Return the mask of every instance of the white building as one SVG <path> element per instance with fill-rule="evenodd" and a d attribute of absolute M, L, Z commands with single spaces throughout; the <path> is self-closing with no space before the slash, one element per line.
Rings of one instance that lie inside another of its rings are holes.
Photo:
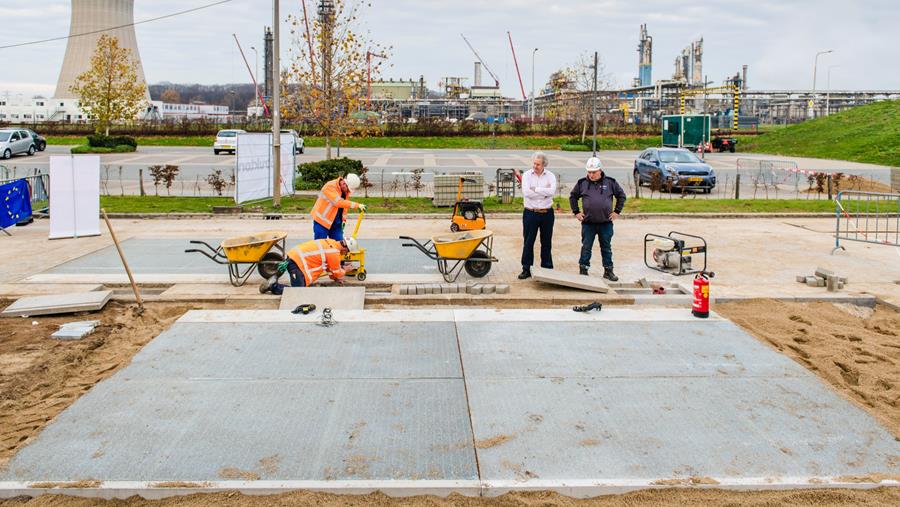
<path fill-rule="evenodd" d="M 75 123 L 88 121 L 88 116 L 80 108 L 77 99 L 67 99 L 35 97 L 29 98 L 24 94 L 7 93 L 0 93 L 0 123 L 26 124 L 33 123 L 54 122 Z M 160 101 L 151 101 L 137 119 L 150 120 L 181 119 L 203 119 L 215 121 L 227 121 L 230 113 L 228 106 L 201 104 L 171 104 Z"/>

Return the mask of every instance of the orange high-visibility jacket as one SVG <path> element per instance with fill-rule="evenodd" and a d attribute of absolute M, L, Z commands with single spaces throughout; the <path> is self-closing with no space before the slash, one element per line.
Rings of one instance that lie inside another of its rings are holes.
<path fill-rule="evenodd" d="M 294 261 L 303 273 L 307 286 L 311 286 L 326 270 L 331 273 L 330 277 L 335 280 L 343 277 L 345 273 L 341 266 L 341 243 L 331 239 L 321 239 L 299 244 L 288 252 L 288 257 Z"/>
<path fill-rule="evenodd" d="M 359 204 L 343 198 L 340 186 L 341 177 L 327 182 L 323 187 L 311 212 L 313 219 L 326 229 L 330 229 L 336 217 L 338 208 L 349 209 L 353 209 L 358 208 Z M 342 218 L 346 221 L 346 212 Z"/>

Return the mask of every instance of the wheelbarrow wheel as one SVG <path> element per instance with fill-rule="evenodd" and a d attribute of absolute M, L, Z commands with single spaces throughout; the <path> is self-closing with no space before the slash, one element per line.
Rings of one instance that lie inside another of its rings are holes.
<path fill-rule="evenodd" d="M 265 254 L 259 262 L 257 266 L 257 271 L 262 278 L 267 279 L 278 273 L 278 264 L 282 262 L 284 259 L 280 253 L 272 251 Z"/>
<path fill-rule="evenodd" d="M 477 260 L 480 259 L 490 259 L 489 255 L 485 252 L 481 250 L 475 250 L 470 256 L 468 260 L 466 261 L 464 266 L 467 273 L 474 278 L 481 278 L 487 275 L 490 271 L 492 262 L 489 260 Z"/>

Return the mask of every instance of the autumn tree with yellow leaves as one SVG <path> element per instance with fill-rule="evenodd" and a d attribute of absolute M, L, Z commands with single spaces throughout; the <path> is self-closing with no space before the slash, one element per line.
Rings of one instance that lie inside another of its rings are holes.
<path fill-rule="evenodd" d="M 110 126 L 115 123 L 134 119 L 145 107 L 146 99 L 146 85 L 138 79 L 137 62 L 132 58 L 131 50 L 120 46 L 117 38 L 104 34 L 99 39 L 88 70 L 78 76 L 69 90 L 78 97 L 81 109 L 85 111 L 93 123 L 96 132 L 108 135 Z"/>
<path fill-rule="evenodd" d="M 372 4 L 349 0 L 319 0 L 315 9 L 307 7 L 305 0 L 301 0 L 304 15 L 290 17 L 292 41 L 291 49 L 292 57 L 290 67 L 284 74 L 282 115 L 286 120 L 301 121 L 312 125 L 316 134 L 325 138 L 326 159 L 331 159 L 331 148 L 334 141 L 354 135 L 364 135 L 377 130 L 377 124 L 367 113 L 367 90 L 369 76 L 374 81 L 380 74 L 390 49 L 368 39 L 359 26 L 362 9 L 367 8 Z M 368 54 L 379 55 L 375 58 L 367 58 Z"/>

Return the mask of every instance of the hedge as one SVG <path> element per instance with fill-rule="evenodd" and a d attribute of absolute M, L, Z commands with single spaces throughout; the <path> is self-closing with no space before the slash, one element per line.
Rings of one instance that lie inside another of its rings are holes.
<path fill-rule="evenodd" d="M 96 148 L 109 148 L 114 149 L 118 146 L 126 145 L 135 148 L 137 147 L 137 142 L 133 137 L 127 136 L 107 136 L 102 134 L 88 135 L 88 146 Z"/>
<path fill-rule="evenodd" d="M 300 174 L 304 187 L 308 186 L 319 187 L 329 181 L 350 173 L 360 174 L 363 165 L 361 161 L 344 157 L 338 159 L 326 160 L 306 163 L 299 165 L 297 169 Z"/>

